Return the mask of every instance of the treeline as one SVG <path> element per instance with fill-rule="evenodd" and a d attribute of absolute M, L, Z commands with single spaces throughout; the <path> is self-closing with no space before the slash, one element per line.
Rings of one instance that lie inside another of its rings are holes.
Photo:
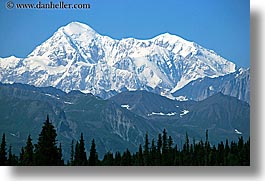
<path fill-rule="evenodd" d="M 58 145 L 56 140 L 57 134 L 55 129 L 49 120 L 48 115 L 38 139 L 37 144 L 33 145 L 31 136 L 29 135 L 25 146 L 21 148 L 19 156 L 12 153 L 12 147 L 6 148 L 5 134 L 3 134 L 0 150 L 0 165 L 19 166 L 65 166 L 63 165 L 72 166 L 209 166 L 228 166 L 232 165 L 245 166 L 250 166 L 250 138 L 245 143 L 242 136 L 239 138 L 237 143 L 233 141 L 229 143 L 227 139 L 225 143 L 221 142 L 216 147 L 215 145 L 211 146 L 208 139 L 208 131 L 206 131 L 206 137 L 205 141 L 195 142 L 195 139 L 191 144 L 187 133 L 185 142 L 182 148 L 178 148 L 178 146 L 174 144 L 172 137 L 167 135 L 165 128 L 162 134 L 159 134 L 157 140 L 152 139 L 150 143 L 147 133 L 145 136 L 145 141 L 143 147 L 140 143 L 137 153 L 132 153 L 127 149 L 124 153 L 116 152 L 115 154 L 111 152 L 107 152 L 102 160 L 99 160 L 96 148 L 96 144 L 93 138 L 88 158 L 85 148 L 85 143 L 82 132 L 80 136 L 80 140 L 75 143 L 72 141 L 70 148 L 71 155 L 66 164 L 62 156 L 62 149 L 61 144 Z"/>

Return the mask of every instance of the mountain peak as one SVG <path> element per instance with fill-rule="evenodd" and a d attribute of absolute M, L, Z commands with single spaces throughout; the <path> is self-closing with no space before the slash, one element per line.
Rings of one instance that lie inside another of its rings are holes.
<path fill-rule="evenodd" d="M 155 37 L 155 39 L 160 40 L 162 40 L 174 43 L 179 42 L 187 44 L 193 44 L 193 42 L 186 40 L 183 38 L 179 36 L 172 34 L 171 34 L 167 32 L 165 33 L 164 33 Z"/>
<path fill-rule="evenodd" d="M 235 65 L 214 53 L 208 50 L 178 36 L 167 33 L 162 34 L 149 40 L 145 41 L 130 38 L 119 40 L 115 40 L 107 36 L 102 36 L 95 31 L 88 25 L 78 22 L 72 22 L 60 28 L 47 40 L 35 49 L 27 58 L 19 60 L 13 65 L 8 67 L 5 63 L 5 59 L 0 60 L 0 81 L 7 82 L 17 82 L 26 83 L 38 86 L 53 86 L 68 92 L 72 90 L 80 90 L 84 92 L 107 98 L 116 92 L 120 92 L 126 90 L 145 90 L 161 94 L 170 96 L 169 94 L 181 88 L 193 80 L 204 77 L 216 77 L 230 73 L 235 71 Z"/>
<path fill-rule="evenodd" d="M 78 22 L 72 22 L 68 24 L 67 25 L 60 28 L 62 30 L 68 34 L 70 35 L 75 34 L 81 34 L 85 32 L 89 33 L 96 34 L 95 30 L 93 29 L 89 26 L 85 24 Z"/>

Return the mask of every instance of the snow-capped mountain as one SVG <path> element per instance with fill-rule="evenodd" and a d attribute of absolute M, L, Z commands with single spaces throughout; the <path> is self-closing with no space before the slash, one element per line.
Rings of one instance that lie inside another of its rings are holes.
<path fill-rule="evenodd" d="M 169 97 L 175 92 L 194 80 L 205 77 L 219 77 L 236 71 L 236 64 L 226 60 L 211 50 L 206 49 L 196 43 L 185 40 L 178 36 L 165 33 L 148 40 L 140 40 L 132 38 L 117 40 L 99 34 L 87 25 L 77 22 L 73 22 L 60 28 L 46 41 L 39 46 L 25 58 L 7 57 L 9 58 L 0 58 L 0 81 L 4 83 L 9 83 L 16 82 L 34 85 L 39 87 L 52 86 L 67 92 L 74 90 L 80 90 L 87 93 L 89 92 L 100 97 L 107 98 L 119 92 L 127 90 L 148 90 Z"/>

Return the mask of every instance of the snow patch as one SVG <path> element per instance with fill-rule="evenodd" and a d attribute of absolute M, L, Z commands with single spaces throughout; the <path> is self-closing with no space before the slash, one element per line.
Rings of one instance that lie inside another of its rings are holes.
<path fill-rule="evenodd" d="M 178 113 L 174 112 L 166 113 L 158 112 L 160 113 L 156 112 L 153 112 L 149 114 L 146 116 L 151 116 L 155 115 L 160 116 L 174 116 Z"/>
<path fill-rule="evenodd" d="M 12 133 L 10 133 L 10 135 L 16 137 L 16 134 Z"/>
<path fill-rule="evenodd" d="M 209 89 L 210 91 L 214 91 L 214 87 L 213 86 L 209 86 Z"/>
<path fill-rule="evenodd" d="M 61 98 L 56 97 L 56 96 L 49 94 L 44 94 L 48 96 L 59 100 Z"/>
<path fill-rule="evenodd" d="M 189 110 L 182 110 L 182 114 L 181 112 L 180 116 L 181 117 L 189 113 Z"/>
<path fill-rule="evenodd" d="M 242 132 L 241 132 L 236 129 L 234 130 L 236 134 L 242 135 Z"/>
<path fill-rule="evenodd" d="M 179 96 L 175 98 L 175 100 L 180 101 L 188 101 L 188 98 L 185 96 Z"/>
<path fill-rule="evenodd" d="M 130 106 L 126 104 L 120 106 L 123 108 L 127 108 L 125 109 L 130 110 Z"/>

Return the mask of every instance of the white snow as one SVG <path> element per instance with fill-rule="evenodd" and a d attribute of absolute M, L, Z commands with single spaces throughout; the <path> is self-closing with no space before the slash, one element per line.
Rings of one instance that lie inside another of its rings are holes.
<path fill-rule="evenodd" d="M 243 74 L 246 70 L 243 68 L 242 68 L 238 69 L 239 74 L 238 72 L 235 76 L 235 78 L 236 78 Z"/>
<path fill-rule="evenodd" d="M 65 104 L 68 104 L 71 105 L 75 103 L 64 101 Z"/>
<path fill-rule="evenodd" d="M 16 134 L 12 133 L 10 133 L 10 135 L 16 137 Z"/>
<path fill-rule="evenodd" d="M 59 100 L 61 98 L 56 97 L 56 96 L 49 94 L 44 94 L 48 96 Z"/>
<path fill-rule="evenodd" d="M 190 82 L 199 78 L 210 77 L 216 77 L 230 73 L 235 72 L 235 64 L 226 60 L 214 52 L 202 47 L 194 42 L 186 40 L 178 36 L 167 33 L 159 35 L 151 39 L 144 40 L 140 40 L 133 38 L 125 38 L 121 40 L 117 40 L 99 34 L 89 26 L 78 22 L 73 22 L 60 28 L 46 41 L 37 47 L 25 59 L 13 57 L 5 58 L 0 58 L 0 81 L 4 83 L 9 82 L 20 82 L 42 87 L 49 86 L 53 86 L 67 92 L 74 90 L 79 90 L 83 92 L 88 92 L 97 95 L 106 94 L 106 98 L 112 94 L 104 93 L 113 91 L 120 92 L 124 88 L 131 90 L 139 90 L 158 89 L 162 95 L 174 100 L 171 94 L 182 88 Z"/>
<path fill-rule="evenodd" d="M 241 132 L 236 129 L 235 130 L 234 129 L 235 133 L 241 135 L 243 133 Z"/>
<path fill-rule="evenodd" d="M 214 91 L 214 87 L 213 86 L 209 86 L 209 89 L 210 91 Z"/>
<path fill-rule="evenodd" d="M 15 68 L 21 59 L 19 58 L 13 57 L 15 56 L 9 56 L 11 57 L 4 58 L 0 58 L 0 71 L 1 69 L 1 68 L 6 69 L 10 69 Z"/>
<path fill-rule="evenodd" d="M 182 110 L 182 114 L 181 112 L 180 116 L 181 117 L 189 113 L 189 110 Z"/>
<path fill-rule="evenodd" d="M 127 104 L 123 105 L 120 106 L 123 108 L 127 108 L 125 109 L 130 110 L 130 106 Z"/>
<path fill-rule="evenodd" d="M 188 101 L 188 98 L 185 96 L 179 96 L 175 98 L 175 100 L 180 101 Z"/>
<path fill-rule="evenodd" d="M 173 116 L 177 114 L 176 112 L 165 113 L 159 112 L 153 112 L 147 115 L 148 116 L 152 116 L 154 115 L 159 116 Z"/>

